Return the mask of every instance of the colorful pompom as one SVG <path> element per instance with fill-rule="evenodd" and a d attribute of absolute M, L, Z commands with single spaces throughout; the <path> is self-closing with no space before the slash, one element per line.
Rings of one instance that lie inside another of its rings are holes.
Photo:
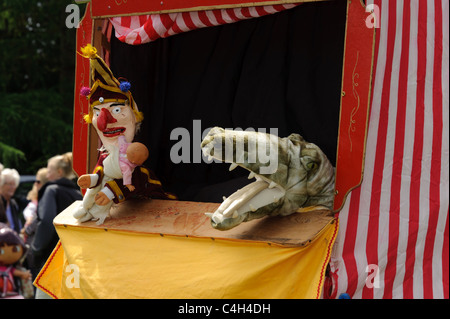
<path fill-rule="evenodd" d="M 80 91 L 80 95 L 84 96 L 88 96 L 90 93 L 90 89 L 89 87 L 85 87 L 85 86 L 81 88 Z"/>
<path fill-rule="evenodd" d="M 126 81 L 124 81 L 120 83 L 120 90 L 125 93 L 129 91 L 131 87 L 131 86 L 130 82 Z"/>

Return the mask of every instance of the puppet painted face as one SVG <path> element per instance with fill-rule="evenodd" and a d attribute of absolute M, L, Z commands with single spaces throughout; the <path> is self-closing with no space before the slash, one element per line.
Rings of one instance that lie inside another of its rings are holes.
<path fill-rule="evenodd" d="M 23 254 L 24 250 L 22 241 L 18 235 L 11 229 L 4 224 L 0 223 L 0 265 L 11 265 L 19 261 Z"/>
<path fill-rule="evenodd" d="M 124 135 L 128 143 L 131 143 L 134 138 L 136 130 L 136 118 L 134 113 L 129 105 L 124 103 L 112 102 L 98 105 L 93 107 L 93 113 L 92 122 L 105 148 L 108 149 L 108 145 L 118 145 L 118 138 L 120 135 Z"/>
<path fill-rule="evenodd" d="M 23 250 L 21 246 L 19 245 L 14 245 L 2 244 L 4 245 L 0 245 L 0 265 L 10 265 L 15 263 L 21 258 L 23 254 Z"/>

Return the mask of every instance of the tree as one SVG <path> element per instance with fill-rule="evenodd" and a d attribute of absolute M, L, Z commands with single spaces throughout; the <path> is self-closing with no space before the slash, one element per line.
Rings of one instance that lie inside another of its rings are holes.
<path fill-rule="evenodd" d="M 66 6 L 73 1 L 53 0 L 42 1 L 30 0 L 1 0 L 0 5 L 0 73 L 0 92 L 2 96 L 0 100 L 0 161 L 7 167 L 14 167 L 22 174 L 34 174 L 39 167 L 45 166 L 49 157 L 72 150 L 72 138 L 75 56 L 75 29 L 66 27 Z M 85 11 L 83 6 L 80 11 Z"/>

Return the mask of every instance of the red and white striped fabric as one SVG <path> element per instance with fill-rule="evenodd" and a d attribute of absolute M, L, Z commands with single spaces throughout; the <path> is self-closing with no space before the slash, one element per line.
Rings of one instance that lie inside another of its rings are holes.
<path fill-rule="evenodd" d="M 251 18 L 259 17 L 279 12 L 296 6 L 299 4 L 280 4 L 280 5 L 237 8 L 175 13 L 134 16 L 119 17 L 109 18 L 115 29 L 115 35 L 121 41 L 133 45 L 137 45 L 153 41 L 173 35 L 201 28 L 231 23 Z"/>
<path fill-rule="evenodd" d="M 361 186 L 351 193 L 339 215 L 340 227 L 331 262 L 332 277 L 334 281 L 334 291 L 331 297 L 339 297 L 341 293 L 347 293 L 354 298 L 449 298 L 449 103 L 449 0 L 418 0 L 386 1 L 374 0 L 381 12 L 381 28 L 377 30 L 374 67 L 374 84 L 365 160 L 364 178 Z"/>

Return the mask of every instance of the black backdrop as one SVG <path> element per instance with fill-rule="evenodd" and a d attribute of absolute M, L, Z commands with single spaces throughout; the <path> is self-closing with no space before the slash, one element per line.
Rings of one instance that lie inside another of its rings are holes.
<path fill-rule="evenodd" d="M 113 37 L 111 41 L 111 68 L 116 77 L 125 77 L 132 83 L 131 90 L 140 110 L 144 112 L 145 119 L 136 140 L 143 142 L 150 148 L 150 158 L 145 165 L 156 173 L 167 190 L 176 193 L 181 200 L 213 201 L 219 202 L 238 188 L 248 183 L 246 170 L 238 168 L 229 173 L 229 164 L 215 163 L 193 163 L 193 151 L 200 152 L 200 148 L 190 146 L 190 162 L 174 164 L 170 158 L 170 149 L 180 140 L 170 140 L 171 131 L 179 127 L 187 129 L 190 133 L 190 143 L 200 140 L 193 136 L 193 120 L 201 120 L 201 131 L 217 125 L 226 128 L 264 128 L 269 132 L 271 128 L 277 128 L 280 137 L 284 137 L 292 133 L 299 133 L 307 140 L 320 146 L 334 165 L 336 159 L 346 13 L 346 1 L 339 0 L 316 3 L 306 3 L 289 10 L 265 17 L 242 21 L 232 24 L 196 30 L 137 46 L 133 46 L 122 43 Z"/>

